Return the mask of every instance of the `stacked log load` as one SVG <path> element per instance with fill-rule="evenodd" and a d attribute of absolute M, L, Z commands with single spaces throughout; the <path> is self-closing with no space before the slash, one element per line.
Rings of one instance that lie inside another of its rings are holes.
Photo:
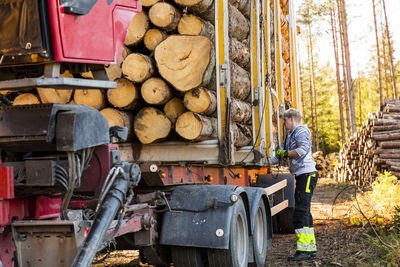
<path fill-rule="evenodd" d="M 81 104 L 100 110 L 111 125 L 127 126 L 129 141 L 136 139 L 145 145 L 162 140 L 175 140 L 198 141 L 216 138 L 217 124 L 216 116 L 217 103 L 216 94 L 214 8 L 214 0 L 172 0 L 166 1 L 142 0 L 143 11 L 134 17 L 127 32 L 122 58 L 117 63 L 106 68 L 109 79 L 117 82 L 117 88 L 106 90 L 61 90 L 38 88 L 31 92 L 18 95 L 14 93 L 8 94 L 14 105 L 44 103 Z M 250 31 L 250 0 L 229 0 L 229 24 L 231 68 L 231 84 L 232 100 L 230 109 L 234 142 L 236 146 L 249 145 L 252 139 L 251 118 L 252 105 L 251 98 L 249 35 Z M 80 73 L 84 78 L 93 79 L 91 73 Z M 280 0 L 283 10 L 287 9 L 287 0 Z M 287 32 L 287 21 L 282 25 L 282 31 Z M 61 76 L 72 77 L 72 73 L 66 72 Z M 290 74 L 288 66 L 284 71 Z M 285 21 L 285 15 L 280 19 Z"/>
<path fill-rule="evenodd" d="M 386 99 L 378 112 L 369 115 L 368 119 L 362 126 L 360 130 L 351 137 L 349 141 L 343 147 L 340 153 L 340 160 L 335 170 L 335 179 L 339 182 L 353 182 L 359 185 L 369 184 L 376 178 L 376 171 L 382 172 L 386 169 L 396 176 L 400 177 L 400 100 L 390 100 Z"/>

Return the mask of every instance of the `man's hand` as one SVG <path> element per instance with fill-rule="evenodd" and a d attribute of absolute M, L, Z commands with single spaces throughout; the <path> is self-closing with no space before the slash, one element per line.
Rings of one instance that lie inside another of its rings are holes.
<path fill-rule="evenodd" d="M 275 154 L 276 158 L 280 159 L 278 160 L 283 160 L 287 158 L 288 156 L 288 151 L 284 150 L 277 150 Z"/>

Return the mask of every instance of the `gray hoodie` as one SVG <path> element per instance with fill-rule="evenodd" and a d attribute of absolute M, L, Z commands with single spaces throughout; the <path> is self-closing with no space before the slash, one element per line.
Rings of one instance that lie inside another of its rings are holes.
<path fill-rule="evenodd" d="M 288 151 L 291 150 L 295 150 L 300 156 L 296 158 L 290 158 L 289 169 L 292 174 L 297 176 L 302 174 L 309 173 L 316 171 L 314 158 L 313 160 L 312 155 L 312 148 L 311 133 L 306 125 L 298 125 L 290 132 L 286 136 L 280 148 Z M 275 156 L 270 159 L 272 163 L 276 164 L 280 161 Z"/>

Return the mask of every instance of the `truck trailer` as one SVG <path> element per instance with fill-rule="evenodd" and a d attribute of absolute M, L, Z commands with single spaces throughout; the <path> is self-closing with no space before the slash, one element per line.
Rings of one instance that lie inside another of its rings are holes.
<path fill-rule="evenodd" d="M 139 250 L 141 262 L 153 265 L 199 266 L 264 266 L 267 250 L 271 248 L 273 228 L 291 232 L 291 214 L 294 204 L 294 184 L 292 175 L 283 173 L 272 174 L 268 158 L 272 156 L 286 134 L 278 115 L 290 106 L 300 110 L 296 41 L 295 0 L 197 0 L 185 7 L 183 1 L 168 1 L 184 11 L 209 18 L 214 28 L 211 41 L 214 58 L 212 86 L 216 97 L 215 125 L 213 138 L 201 141 L 190 141 L 179 138 L 147 144 L 127 138 L 128 128 L 119 126 L 109 127 L 108 121 L 98 110 L 84 105 L 51 103 L 30 105 L 13 105 L 10 95 L 42 88 L 61 90 L 108 90 L 117 86 L 116 82 L 108 79 L 105 66 L 117 63 L 123 52 L 125 36 L 133 18 L 142 12 L 149 12 L 150 4 L 143 7 L 140 0 L 5 0 L 0 3 L 0 92 L 0 147 L 1 151 L 0 178 L 0 266 L 90 266 L 96 254 L 113 245 L 117 249 Z M 238 10 L 248 19 L 249 33 L 246 39 L 249 55 L 249 93 L 247 98 L 251 111 L 246 129 L 250 129 L 249 144 L 238 146 L 235 141 L 231 110 L 234 100 L 232 45 L 232 14 Z M 202 5 L 207 5 L 207 9 L 194 13 Z M 93 73 L 91 80 L 83 76 L 87 72 Z M 67 70 L 73 77 L 61 76 Z M 132 52 L 141 48 L 131 47 Z M 169 30 L 172 35 L 177 31 Z"/>

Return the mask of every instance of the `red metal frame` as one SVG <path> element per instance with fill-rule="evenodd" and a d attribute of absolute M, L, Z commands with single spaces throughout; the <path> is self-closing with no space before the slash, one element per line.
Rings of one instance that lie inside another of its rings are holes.
<path fill-rule="evenodd" d="M 50 24 L 52 36 L 53 50 L 55 61 L 95 64 L 104 64 L 115 63 L 121 56 L 126 33 L 128 27 L 134 15 L 141 12 L 141 4 L 139 0 L 115 0 L 109 5 L 107 0 L 98 0 L 87 15 L 78 15 L 65 13 L 60 1 L 48 0 Z"/>

